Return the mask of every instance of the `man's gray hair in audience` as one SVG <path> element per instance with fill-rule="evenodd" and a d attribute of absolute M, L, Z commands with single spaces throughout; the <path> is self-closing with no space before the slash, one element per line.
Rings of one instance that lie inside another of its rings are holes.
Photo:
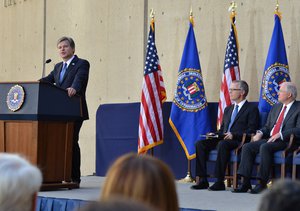
<path fill-rule="evenodd" d="M 33 211 L 35 208 L 36 197 L 41 185 L 42 181 L 42 175 L 39 169 L 20 156 L 16 154 L 0 153 L 0 211 Z"/>
<path fill-rule="evenodd" d="M 270 189 L 265 192 L 261 199 L 259 206 L 259 211 L 298 211 L 300 207 L 300 182 L 298 181 L 294 181 L 287 179 L 283 180 L 279 180 L 276 182 L 274 184 Z"/>
<path fill-rule="evenodd" d="M 295 99 L 297 98 L 297 88 L 295 84 L 296 83 L 290 82 L 282 82 L 286 84 L 286 89 L 287 89 L 286 91 L 292 94 L 292 98 Z"/>

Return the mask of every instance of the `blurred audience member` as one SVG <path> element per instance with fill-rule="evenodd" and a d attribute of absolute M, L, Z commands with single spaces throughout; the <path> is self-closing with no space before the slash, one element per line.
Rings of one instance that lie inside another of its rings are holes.
<path fill-rule="evenodd" d="M 258 211 L 298 211 L 300 207 L 300 182 L 298 181 L 286 180 L 279 180 L 268 190 L 266 191 L 261 199 Z"/>
<path fill-rule="evenodd" d="M 108 200 L 114 196 L 128 197 L 134 200 L 136 200 L 149 205 L 161 211 L 178 211 L 179 209 L 177 196 L 174 178 L 168 166 L 157 158 L 146 155 L 139 155 L 131 153 L 123 156 L 117 159 L 108 171 L 100 200 L 103 201 Z"/>
<path fill-rule="evenodd" d="M 34 211 L 35 209 L 37 193 L 39 191 L 42 181 L 42 177 L 41 173 L 39 169 L 28 162 L 28 161 L 16 154 L 0 153 L 0 211 Z"/>
<path fill-rule="evenodd" d="M 108 200 L 100 202 L 94 202 L 90 203 L 85 207 L 79 210 L 82 211 L 157 211 L 156 209 L 152 208 L 141 203 L 127 198 L 126 199 L 117 197 L 118 198 L 112 198 Z"/>

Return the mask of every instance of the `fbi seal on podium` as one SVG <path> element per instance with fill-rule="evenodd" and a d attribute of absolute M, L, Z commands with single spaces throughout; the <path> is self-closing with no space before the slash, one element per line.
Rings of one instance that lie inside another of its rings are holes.
<path fill-rule="evenodd" d="M 25 93 L 23 87 L 19 85 L 14 85 L 16 86 L 11 87 L 7 95 L 7 100 L 6 102 L 9 109 L 14 112 L 20 109 L 23 104 L 25 97 Z"/>

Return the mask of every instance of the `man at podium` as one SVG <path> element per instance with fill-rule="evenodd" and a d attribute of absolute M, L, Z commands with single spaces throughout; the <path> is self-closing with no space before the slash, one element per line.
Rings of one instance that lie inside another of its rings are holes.
<path fill-rule="evenodd" d="M 49 75 L 40 80 L 51 83 L 63 89 L 66 89 L 69 97 L 76 95 L 80 95 L 82 100 L 82 118 L 74 122 L 73 146 L 72 167 L 72 171 L 71 175 L 72 179 L 72 182 L 77 183 L 79 188 L 80 180 L 80 150 L 78 142 L 80 129 L 84 120 L 86 120 L 89 118 L 85 94 L 88 81 L 89 71 L 90 65 L 88 61 L 83 59 L 78 58 L 75 54 L 75 44 L 74 40 L 70 37 L 61 37 L 57 42 L 57 46 L 59 54 L 63 61 L 56 64 L 53 71 L 51 71 Z"/>

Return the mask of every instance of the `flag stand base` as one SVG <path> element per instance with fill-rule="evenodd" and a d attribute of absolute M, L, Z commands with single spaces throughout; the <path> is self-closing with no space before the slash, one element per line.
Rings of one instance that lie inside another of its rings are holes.
<path fill-rule="evenodd" d="M 273 184 L 273 182 L 271 180 L 267 185 L 268 188 L 271 188 Z"/>
<path fill-rule="evenodd" d="M 192 183 L 196 181 L 192 178 L 191 173 L 191 160 L 188 160 L 188 164 L 187 168 L 188 166 L 187 170 L 187 174 L 185 178 L 179 180 L 178 182 L 183 183 Z"/>
<path fill-rule="evenodd" d="M 192 177 L 190 173 L 191 172 L 187 172 L 187 174 L 185 178 L 179 180 L 178 182 L 183 183 L 194 183 L 195 181 Z"/>

